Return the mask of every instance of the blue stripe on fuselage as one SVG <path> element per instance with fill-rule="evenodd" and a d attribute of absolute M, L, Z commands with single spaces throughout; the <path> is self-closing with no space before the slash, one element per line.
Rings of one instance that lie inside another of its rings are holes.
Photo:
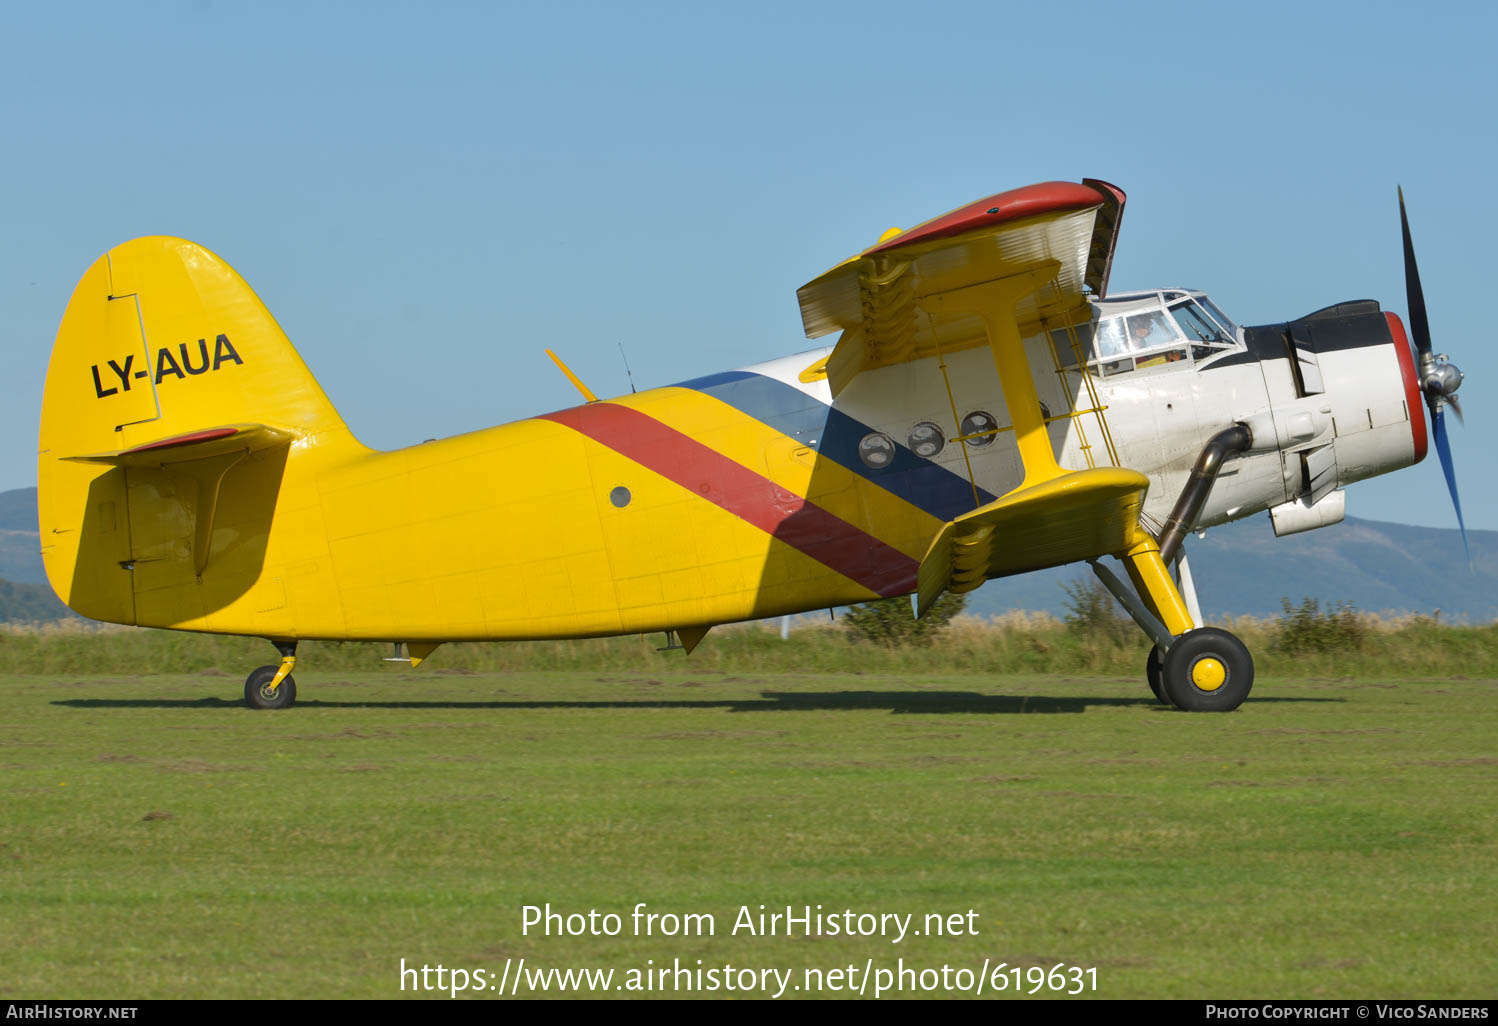
<path fill-rule="evenodd" d="M 895 459 L 888 467 L 872 469 L 858 457 L 858 443 L 872 428 L 784 382 L 748 371 L 728 371 L 686 381 L 674 386 L 705 392 L 788 436 L 802 440 L 820 454 L 945 522 L 974 509 L 973 488 L 967 479 L 931 461 L 918 456 L 897 441 Z M 979 503 L 991 502 L 996 497 L 979 488 Z"/>

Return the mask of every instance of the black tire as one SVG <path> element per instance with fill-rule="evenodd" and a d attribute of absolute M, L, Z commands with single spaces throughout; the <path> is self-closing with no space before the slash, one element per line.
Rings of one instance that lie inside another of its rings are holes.
<path fill-rule="evenodd" d="M 1228 712 L 1238 708 L 1250 693 L 1254 675 L 1253 660 L 1246 646 L 1235 635 L 1217 628 L 1205 627 L 1191 631 L 1177 639 L 1165 656 L 1162 667 L 1162 684 L 1164 692 L 1178 708 L 1188 711 Z"/>
<path fill-rule="evenodd" d="M 250 674 L 245 683 L 245 699 L 250 708 L 262 710 L 283 709 L 292 706 L 296 697 L 296 687 L 292 675 L 287 675 L 273 692 L 266 690 L 267 686 L 279 670 L 279 665 L 261 666 Z"/>
<path fill-rule="evenodd" d="M 1163 689 L 1163 662 L 1158 645 L 1152 647 L 1146 663 L 1146 676 L 1150 689 L 1160 704 L 1169 707 L 1175 706 Z"/>

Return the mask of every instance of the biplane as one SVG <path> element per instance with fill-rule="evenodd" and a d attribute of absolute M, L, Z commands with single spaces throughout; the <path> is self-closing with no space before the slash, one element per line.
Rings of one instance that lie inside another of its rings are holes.
<path fill-rule="evenodd" d="M 282 658 L 249 674 L 244 697 L 256 709 L 290 707 L 297 642 L 313 638 L 393 642 L 415 667 L 444 642 L 592 637 L 662 631 L 692 650 L 713 626 L 911 594 L 921 614 L 945 591 L 968 592 L 989 579 L 1087 561 L 1152 642 L 1145 675 L 1158 700 L 1185 710 L 1234 710 L 1251 692 L 1252 655 L 1233 633 L 1203 623 L 1182 541 L 1190 532 L 1266 510 L 1278 535 L 1313 529 L 1342 519 L 1346 484 L 1415 464 L 1427 454 L 1427 408 L 1454 502 L 1457 498 L 1443 418 L 1462 373 L 1433 350 L 1400 194 L 1413 348 L 1400 318 L 1368 300 L 1341 302 L 1286 323 L 1241 327 L 1203 292 L 1181 287 L 1111 294 L 1107 287 L 1126 195 L 1117 186 L 1090 180 L 1036 184 L 987 197 L 905 231 L 895 229 L 798 290 L 807 337 L 838 336 L 832 346 L 602 401 L 570 374 L 586 401 L 567 409 L 391 452 L 358 443 L 258 296 L 220 257 L 185 239 L 147 236 L 110 249 L 83 274 L 62 319 L 47 373 L 39 442 L 39 511 L 46 570 L 57 595 L 83 616 L 116 623 L 267 638 Z"/>

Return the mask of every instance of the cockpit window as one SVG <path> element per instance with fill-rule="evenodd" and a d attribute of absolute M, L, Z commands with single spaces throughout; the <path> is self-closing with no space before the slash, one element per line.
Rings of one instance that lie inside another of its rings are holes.
<path fill-rule="evenodd" d="M 1236 323 L 1226 316 L 1215 303 L 1203 295 L 1199 301 L 1206 310 L 1227 332 L 1230 337 L 1235 337 L 1238 329 Z"/>
<path fill-rule="evenodd" d="M 1177 347 L 1163 351 L 1141 356 L 1136 362 L 1136 367 L 1141 369 L 1180 362 L 1186 360 L 1187 354 L 1185 347 Z"/>
<path fill-rule="evenodd" d="M 1092 358 L 1093 350 L 1094 323 L 1084 323 L 1069 329 L 1056 329 L 1051 332 L 1051 340 L 1061 364 L 1066 367 L 1077 367 L 1079 359 L 1085 363 Z"/>
<path fill-rule="evenodd" d="M 1108 376 L 1181 363 L 1199 362 L 1215 357 L 1236 345 L 1236 326 L 1205 298 L 1180 291 L 1156 293 L 1169 305 L 1165 308 L 1149 306 L 1152 296 L 1134 295 L 1092 307 L 1097 320 L 1068 329 L 1053 330 L 1050 337 L 1062 367 L 1076 368 L 1079 357 L 1100 375 Z"/>
<path fill-rule="evenodd" d="M 1106 359 L 1126 354 L 1129 349 L 1122 318 L 1115 318 L 1102 319 L 1098 324 L 1095 336 L 1095 352 L 1100 357 Z"/>
<path fill-rule="evenodd" d="M 1231 340 L 1215 322 L 1204 313 L 1202 309 L 1192 302 L 1187 302 L 1170 307 L 1170 313 L 1189 341 L 1197 342 L 1229 344 Z"/>
<path fill-rule="evenodd" d="M 1150 311 L 1127 317 L 1129 346 L 1133 350 L 1147 349 L 1178 342 L 1178 337 L 1164 314 L 1159 311 Z"/>

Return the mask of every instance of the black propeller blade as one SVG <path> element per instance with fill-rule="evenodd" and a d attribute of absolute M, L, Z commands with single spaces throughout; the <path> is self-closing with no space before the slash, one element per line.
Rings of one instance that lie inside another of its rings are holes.
<path fill-rule="evenodd" d="M 1418 354 L 1423 356 L 1431 352 L 1431 341 L 1425 302 L 1411 237 L 1402 190 L 1399 186 L 1398 191 L 1403 241 L 1407 302 L 1412 337 Z"/>
<path fill-rule="evenodd" d="M 1403 194 L 1401 186 L 1399 197 L 1408 309 L 1411 333 L 1418 354 L 1420 385 L 1429 408 L 1436 447 L 1450 495 L 1455 509 L 1469 566 L 1471 559 L 1459 497 L 1449 439 L 1444 420 L 1444 407 L 1450 405 L 1460 421 L 1463 417 L 1455 393 L 1464 377 L 1458 368 L 1433 354 L 1425 301 L 1412 241 Z"/>

